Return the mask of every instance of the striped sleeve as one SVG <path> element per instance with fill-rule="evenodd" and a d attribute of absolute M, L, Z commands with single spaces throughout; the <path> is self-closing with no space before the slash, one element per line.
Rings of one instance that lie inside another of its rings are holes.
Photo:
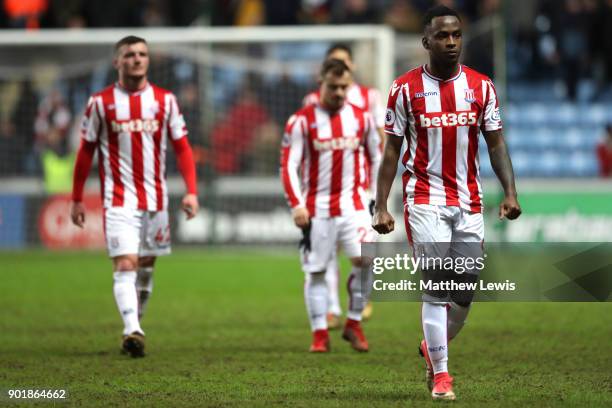
<path fill-rule="evenodd" d="M 483 80 L 483 95 L 485 95 L 482 128 L 485 131 L 493 131 L 502 129 L 502 125 L 498 100 L 495 88 L 491 80 Z"/>
<path fill-rule="evenodd" d="M 101 118 L 99 112 L 98 102 L 98 98 L 94 96 L 90 97 L 82 120 L 81 127 L 81 138 L 88 142 L 94 143 L 98 141 L 101 122 Z"/>
<path fill-rule="evenodd" d="M 169 130 L 170 136 L 172 140 L 177 140 L 187 135 L 188 131 L 187 130 L 186 124 L 182 114 L 180 111 L 176 98 L 173 94 L 168 94 L 167 98 L 168 98 L 169 109 L 168 120 L 167 125 Z"/>
<path fill-rule="evenodd" d="M 406 108 L 407 104 L 404 99 L 405 97 L 403 90 L 405 86 L 400 84 L 396 81 L 394 81 L 390 90 L 388 99 L 387 108 L 385 115 L 385 126 L 384 130 L 386 134 L 399 137 L 403 137 L 405 133 L 408 124 L 407 122 L 408 112 L 406 112 Z"/>
<path fill-rule="evenodd" d="M 292 115 L 289 119 L 286 126 L 282 141 L 281 150 L 281 167 L 280 172 L 286 199 L 291 208 L 301 207 L 305 206 L 304 198 L 300 186 L 299 170 L 303 157 L 305 136 L 303 132 L 303 126 L 304 118 L 300 116 Z"/>

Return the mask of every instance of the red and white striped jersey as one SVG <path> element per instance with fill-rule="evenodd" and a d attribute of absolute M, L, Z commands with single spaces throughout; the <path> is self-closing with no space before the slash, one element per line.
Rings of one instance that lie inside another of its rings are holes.
<path fill-rule="evenodd" d="M 310 104 L 294 114 L 288 120 L 282 142 L 281 161 L 281 176 L 287 201 L 291 208 L 305 207 L 309 210 L 311 217 L 333 217 L 347 215 L 367 208 L 364 186 L 366 181 L 366 168 L 369 168 L 371 181 L 376 179 L 381 159 L 381 141 L 372 118 L 368 112 L 346 102 L 338 112 L 330 113 L 319 104 Z M 367 159 L 371 165 L 365 166 Z"/>
<path fill-rule="evenodd" d="M 82 138 L 89 142 L 96 142 L 98 147 L 98 161 L 104 208 L 123 207 L 152 211 L 158 211 L 166 208 L 168 199 L 165 177 L 165 160 L 168 137 L 177 140 L 187 135 L 186 126 L 175 97 L 171 92 L 150 84 L 138 92 L 129 92 L 116 83 L 89 98 L 81 129 Z"/>
<path fill-rule="evenodd" d="M 346 101 L 370 113 L 374 119 L 377 128 L 384 128 L 385 112 L 381 99 L 380 92 L 376 89 L 353 83 L 347 91 Z M 316 104 L 320 102 L 320 91 L 318 90 L 308 94 L 303 98 L 302 105 L 307 106 L 311 104 Z"/>
<path fill-rule="evenodd" d="M 502 129 L 497 97 L 493 84 L 488 77 L 460 64 L 458 74 L 447 80 L 436 79 L 424 66 L 411 70 L 395 80 L 390 90 L 385 120 L 385 132 L 390 136 L 404 137 L 408 144 L 402 160 L 406 170 L 403 176 L 405 201 L 411 204 L 424 204 L 457 206 L 473 212 L 482 212 L 482 191 L 479 172 L 478 141 L 480 130 L 491 131 Z"/>

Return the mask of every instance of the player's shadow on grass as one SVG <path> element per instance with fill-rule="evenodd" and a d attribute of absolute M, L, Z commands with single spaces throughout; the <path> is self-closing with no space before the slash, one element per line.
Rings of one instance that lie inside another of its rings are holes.
<path fill-rule="evenodd" d="M 331 401 L 336 400 L 343 403 L 349 401 L 364 402 L 362 401 L 375 402 L 397 402 L 416 401 L 421 399 L 423 393 L 416 390 L 412 390 L 405 386 L 401 386 L 396 390 L 389 390 L 388 388 L 378 389 L 357 390 L 353 389 L 333 390 L 334 389 L 316 390 L 308 389 L 292 392 L 284 392 L 274 393 L 274 396 L 288 398 L 291 400 L 312 400 L 313 396 L 320 400 L 326 400 Z M 427 398 L 428 396 L 425 392 Z"/>
<path fill-rule="evenodd" d="M 95 357 L 120 356 L 120 350 L 117 346 L 116 350 L 112 349 L 96 350 L 70 350 L 66 349 L 58 350 L 48 350 L 44 353 L 49 356 L 64 357 Z"/>
<path fill-rule="evenodd" d="M 272 354 L 276 355 L 281 354 L 293 354 L 297 353 L 304 354 L 305 352 L 303 347 L 299 349 L 289 344 L 278 343 L 274 344 L 258 345 L 232 344 L 226 344 L 222 345 L 212 344 L 204 344 L 197 347 L 196 352 L 211 355 L 222 355 L 229 352 L 234 353 L 260 353 L 268 355 Z"/>

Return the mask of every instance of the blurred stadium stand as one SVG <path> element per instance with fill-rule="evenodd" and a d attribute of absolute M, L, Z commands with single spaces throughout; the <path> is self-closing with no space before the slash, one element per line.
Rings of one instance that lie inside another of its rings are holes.
<path fill-rule="evenodd" d="M 592 104 L 565 102 L 554 100 L 543 100 L 536 96 L 533 101 L 521 97 L 519 102 L 511 98 L 504 109 L 504 122 L 507 140 L 517 175 L 523 177 L 594 177 L 598 175 L 598 164 L 594 153 L 605 132 L 606 125 L 612 122 L 612 103 L 602 102 Z M 482 140 L 481 149 L 481 159 L 483 174 L 487 176 L 493 176 L 490 166 L 483 165 L 489 160 L 486 154 L 486 146 Z"/>
<path fill-rule="evenodd" d="M 44 181 L 49 164 L 64 180 L 78 142 L 78 126 L 87 97 L 116 79 L 111 64 L 111 43 L 137 28 L 165 34 L 180 26 L 172 35 L 180 36 L 191 28 L 213 27 L 223 41 L 206 43 L 203 37 L 169 45 L 163 41 L 151 45 L 150 80 L 176 93 L 187 122 L 203 189 L 203 211 L 197 222 L 186 224 L 177 212 L 174 223 L 179 243 L 219 242 L 294 242 L 297 234 L 288 217 L 278 178 L 278 147 L 286 118 L 299 107 L 304 94 L 317 87 L 316 73 L 326 48 L 337 39 L 304 37 L 291 42 L 280 41 L 301 27 L 338 30 L 354 50 L 359 82 L 379 88 L 385 99 L 391 78 L 426 61 L 427 56 L 420 42 L 423 12 L 436 2 L 458 8 L 465 24 L 463 63 L 491 76 L 500 95 L 505 132 L 523 198 L 527 206 L 551 200 L 537 195 L 543 190 L 566 194 L 564 212 L 587 217 L 593 209 L 612 218 L 608 205 L 612 185 L 606 177 L 612 176 L 612 136 L 605 135 L 612 118 L 612 0 L 282 0 L 135 0 L 86 1 L 82 0 L 3 0 L 0 12 L 0 216 L 24 223 L 24 237 L 1 241 L 20 228 L 0 223 L 0 245 L 40 245 L 43 226 L 66 238 L 64 244 L 72 245 L 74 230 L 65 226 L 67 210 L 59 205 L 51 191 L 69 190 L 69 181 L 52 188 Z M 78 41 L 24 46 L 6 41 L 12 34 L 27 37 L 25 30 L 65 28 L 60 34 Z M 495 208 L 497 183 L 489 163 L 486 146 L 481 137 L 480 162 L 490 208 Z M 396 38 L 390 51 L 378 54 L 376 42 L 362 35 L 377 28 L 376 24 L 392 28 Z M 253 29 L 280 30 L 273 41 L 236 41 L 236 27 L 261 26 Z M 553 215 L 529 209 L 518 226 L 547 224 L 557 222 Z M 173 206 L 183 189 L 170 153 L 168 169 Z M 100 28 L 112 29 L 104 33 L 111 41 L 78 42 Z M 92 169 L 89 192 L 97 194 L 96 171 Z M 381 54 L 390 55 L 386 69 L 381 69 Z M 527 240 L 541 235 L 514 235 Z M 600 191 L 603 196 L 591 197 L 591 191 Z M 577 196 L 585 208 L 573 202 Z M 397 209 L 402 195 L 397 194 Z"/>
<path fill-rule="evenodd" d="M 592 0 L 538 1 L 518 0 L 511 3 L 497 0 L 461 1 L 438 1 L 457 8 L 466 24 L 465 64 L 493 76 L 500 92 L 507 137 L 518 175 L 524 177 L 592 177 L 598 174 L 595 150 L 607 124 L 612 123 L 611 49 L 610 22 L 612 2 Z M 54 1 L 4 1 L 0 10 L 0 28 L 52 28 L 196 26 L 289 25 L 385 23 L 395 29 L 397 34 L 395 62 L 397 74 L 422 62 L 425 56 L 414 36 L 420 30 L 422 13 L 437 1 L 423 0 L 292 0 L 281 3 L 265 0 L 210 1 L 192 0 L 181 2 L 154 0 L 128 2 L 107 0 L 102 8 L 98 2 L 58 0 Z M 267 73 L 249 68 L 267 59 L 277 61 L 318 61 L 329 43 L 312 42 L 299 44 L 285 44 L 264 48 L 256 46 L 234 53 L 240 57 L 212 67 L 210 79 L 214 86 L 205 97 L 214 104 L 214 114 L 202 108 L 201 67 L 188 58 L 162 58 L 152 62 L 151 79 L 173 90 L 186 108 L 186 115 L 201 162 L 205 162 L 229 113 L 240 111 L 250 135 L 257 128 L 274 135 L 253 135 L 250 139 L 274 143 L 288 115 L 299 106 L 300 95 L 317 86 L 311 65 L 297 63 L 285 74 Z M 111 68 L 93 67 L 85 74 L 66 71 L 51 62 L 29 76 L 17 75 L 10 63 L 0 69 L 2 104 L 0 111 L 0 177 L 10 175 L 42 175 L 41 153 L 50 149 L 61 156 L 70 153 L 77 144 L 69 135 L 48 137 L 40 128 L 61 128 L 63 134 L 68 133 L 64 121 L 70 120 L 73 127 L 77 125 L 87 95 L 112 81 L 114 75 Z M 227 174 L 273 174 L 276 165 L 252 165 L 262 161 L 258 154 L 265 154 L 265 160 L 275 160 L 267 149 L 251 152 L 246 144 L 231 165 L 216 164 L 216 169 Z M 238 106 L 244 83 L 249 83 L 248 93 L 260 101 L 261 108 Z M 501 60 L 495 55 L 496 31 L 501 32 L 506 54 Z M 483 146 L 482 171 L 485 176 L 493 175 Z M 50 94 L 61 102 L 62 109 L 49 109 Z M 360 74 L 367 74 L 368 68 L 360 65 Z M 248 117 L 252 112 L 254 126 L 249 126 Z"/>

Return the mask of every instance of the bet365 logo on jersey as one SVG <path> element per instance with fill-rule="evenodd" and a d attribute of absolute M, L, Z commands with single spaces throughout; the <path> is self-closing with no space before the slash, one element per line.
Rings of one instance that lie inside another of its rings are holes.
<path fill-rule="evenodd" d="M 317 139 L 313 140 L 313 145 L 314 149 L 318 151 L 339 150 L 355 150 L 359 149 L 361 141 L 359 138 L 353 137 L 335 138 L 327 140 L 323 140 Z"/>
<path fill-rule="evenodd" d="M 462 112 L 437 112 L 422 114 L 419 117 L 421 127 L 426 128 L 452 127 L 459 126 L 466 126 L 475 125 L 477 122 L 477 113 L 472 111 L 464 111 Z"/>
<path fill-rule="evenodd" d="M 159 131 L 159 121 L 155 119 L 134 119 L 132 120 L 120 120 L 111 122 L 112 132 L 145 132 L 150 133 Z"/>

